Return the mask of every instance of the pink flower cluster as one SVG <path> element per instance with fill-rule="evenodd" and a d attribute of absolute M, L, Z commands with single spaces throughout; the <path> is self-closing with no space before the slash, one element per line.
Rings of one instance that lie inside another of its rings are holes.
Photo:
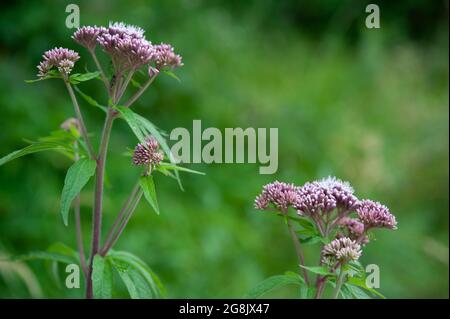
<path fill-rule="evenodd" d="M 163 154 L 159 150 L 159 145 L 155 138 L 149 136 L 144 143 L 139 143 L 135 148 L 134 153 L 132 158 L 134 165 L 158 165 L 163 159 Z"/>
<path fill-rule="evenodd" d="M 92 51 L 98 43 L 102 48 L 111 58 L 114 66 L 117 72 L 122 72 L 131 70 L 135 70 L 147 64 L 154 63 L 158 70 L 165 67 L 175 68 L 183 65 L 181 61 L 181 56 L 174 53 L 173 47 L 168 44 L 162 44 L 153 46 L 150 41 L 145 39 L 144 30 L 136 26 L 128 25 L 120 22 L 110 23 L 109 28 L 85 26 L 79 29 L 74 33 L 73 38 L 76 42 Z"/>
<path fill-rule="evenodd" d="M 75 63 L 79 58 L 78 53 L 72 50 L 65 48 L 59 47 L 61 48 L 56 48 L 46 51 L 43 56 L 44 60 L 39 63 L 38 67 L 38 77 L 46 77 L 52 68 L 56 67 L 61 74 L 66 75 L 70 74 L 73 68 Z"/>
<path fill-rule="evenodd" d="M 273 209 L 284 212 L 290 207 L 295 209 L 298 215 L 303 216 L 310 217 L 315 221 L 321 221 L 328 224 L 335 222 L 333 225 L 338 226 L 346 230 L 348 236 L 354 239 L 358 238 L 362 241 L 368 239 L 362 236 L 365 231 L 371 228 L 383 228 L 396 229 L 397 223 L 395 217 L 389 211 L 387 207 L 371 200 L 358 200 L 354 194 L 354 190 L 348 182 L 342 181 L 334 177 L 329 177 L 324 179 L 307 183 L 300 187 L 290 184 L 279 182 L 278 181 L 265 185 L 260 195 L 255 198 L 255 208 L 261 210 Z M 357 212 L 357 218 L 350 218 L 349 214 Z M 335 217 L 331 217 L 334 212 L 336 212 Z"/>
<path fill-rule="evenodd" d="M 328 244 L 323 247 L 322 254 L 322 261 L 326 264 L 331 265 L 337 262 L 343 262 L 354 261 L 358 260 L 362 253 L 360 245 L 355 241 L 346 237 L 335 239 Z"/>

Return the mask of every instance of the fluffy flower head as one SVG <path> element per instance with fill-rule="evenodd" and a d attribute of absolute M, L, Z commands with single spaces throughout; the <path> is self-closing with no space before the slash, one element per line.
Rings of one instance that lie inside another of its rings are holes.
<path fill-rule="evenodd" d="M 358 217 L 361 221 L 366 227 L 372 227 L 393 229 L 397 229 L 397 223 L 396 219 L 394 215 L 390 213 L 389 209 L 385 206 L 377 202 L 370 200 L 362 200 L 359 204 L 357 210 Z"/>
<path fill-rule="evenodd" d="M 162 43 L 154 46 L 155 52 L 154 60 L 155 60 L 156 67 L 159 69 L 166 67 L 172 68 L 176 68 L 182 66 L 183 66 L 182 59 L 183 58 L 179 55 L 175 54 L 174 49 L 171 45 Z"/>
<path fill-rule="evenodd" d="M 72 38 L 79 44 L 89 49 L 89 50 L 93 50 L 97 44 L 97 37 L 101 34 L 107 30 L 103 27 L 91 26 L 84 26 L 82 27 L 77 29 L 77 31 L 73 34 Z"/>
<path fill-rule="evenodd" d="M 73 68 L 75 63 L 79 58 L 78 53 L 72 50 L 65 48 L 59 47 L 61 48 L 56 48 L 46 51 L 43 56 L 44 60 L 40 62 L 38 66 L 38 76 L 43 77 L 47 76 L 49 71 L 55 66 L 61 74 L 67 75 L 71 72 Z"/>
<path fill-rule="evenodd" d="M 338 261 L 342 262 L 346 262 L 352 260 L 357 261 L 361 255 L 361 246 L 353 240 L 347 237 L 342 237 L 334 240 L 328 244 L 323 247 L 322 254 L 323 262 L 327 264 L 332 264 Z"/>
<path fill-rule="evenodd" d="M 270 204 L 274 205 L 276 209 L 286 210 L 288 207 L 296 205 L 298 198 L 298 187 L 291 184 L 275 181 L 275 182 L 268 184 L 264 186 L 262 192 L 255 200 L 254 204 L 255 208 L 260 210 L 264 210 L 268 208 Z"/>
<path fill-rule="evenodd" d="M 155 138 L 149 136 L 144 143 L 139 143 L 135 148 L 132 160 L 135 165 L 147 165 L 149 164 L 154 165 L 158 165 L 163 159 L 163 154 L 159 150 L 159 145 Z"/>

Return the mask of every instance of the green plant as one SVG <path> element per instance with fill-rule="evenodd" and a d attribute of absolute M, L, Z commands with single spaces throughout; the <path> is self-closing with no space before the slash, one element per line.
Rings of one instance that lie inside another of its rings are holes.
<path fill-rule="evenodd" d="M 333 177 L 328 178 L 308 183 L 300 187 L 280 182 L 276 182 L 265 185 L 262 192 L 255 200 L 255 208 L 267 211 L 274 211 L 284 219 L 293 242 L 298 259 L 299 273 L 288 272 L 283 275 L 272 276 L 258 285 L 249 293 L 247 297 L 258 297 L 275 288 L 290 284 L 300 285 L 300 298 L 322 298 L 327 285 L 332 288 L 331 298 L 370 298 L 370 295 L 385 298 L 376 290 L 366 283 L 366 270 L 358 260 L 362 253 L 362 249 L 370 240 L 373 236 L 371 230 L 378 228 L 397 229 L 397 222 L 395 216 L 391 214 L 387 207 L 371 200 L 360 200 L 355 197 L 353 188 L 349 184 Z M 320 245 L 319 265 L 315 266 L 306 266 L 302 245 Z M 290 214 L 290 209 L 295 209 L 296 215 Z M 299 225 L 298 229 L 294 229 L 294 224 Z M 313 281 L 311 275 L 317 277 Z"/>
<path fill-rule="evenodd" d="M 175 54 L 173 48 L 168 44 L 153 45 L 146 40 L 142 29 L 121 23 L 112 23 L 108 28 L 100 27 L 82 27 L 75 32 L 72 38 L 88 50 L 98 70 L 94 72 L 71 74 L 79 55 L 75 51 L 63 48 L 55 48 L 44 53 L 44 59 L 38 66 L 38 79 L 25 82 L 32 83 L 53 78 L 62 79 L 66 87 L 73 105 L 76 117 L 68 119 L 61 125 L 61 129 L 53 132 L 49 136 L 30 142 L 29 146 L 11 153 L 0 159 L 0 165 L 25 155 L 41 151 L 52 150 L 67 156 L 74 162 L 67 172 L 61 196 L 61 216 L 66 227 L 69 223 L 69 210 L 73 205 L 77 240 L 77 251 L 63 244 L 55 244 L 46 251 L 36 252 L 13 258 L 17 260 L 43 259 L 52 263 L 75 264 L 80 266 L 86 282 L 86 298 L 111 298 L 113 289 L 113 270 L 117 271 L 132 298 L 157 298 L 165 296 L 164 289 L 159 279 L 142 260 L 130 253 L 121 251 L 112 251 L 113 247 L 121 235 L 143 195 L 154 211 L 159 215 L 159 209 L 153 177 L 155 171 L 176 179 L 181 187 L 178 171 L 197 172 L 177 166 L 162 132 L 150 121 L 129 109 L 135 101 L 143 94 L 160 73 L 165 73 L 173 77 L 170 69 L 182 66 L 181 57 Z M 102 232 L 103 190 L 105 182 L 105 170 L 110 136 L 114 121 L 119 118 L 124 119 L 128 124 L 140 142 L 136 147 L 133 155 L 133 164 L 143 166 L 142 172 L 102 244 L 101 237 Z M 94 205 L 92 216 L 92 242 L 89 258 L 85 256 L 80 218 L 80 192 L 95 175 Z M 106 115 L 98 152 L 93 148 L 82 114 L 75 91 L 89 104 L 102 110 Z M 94 79 L 101 80 L 108 94 L 107 106 L 102 105 L 82 91 L 77 85 Z M 97 58 L 95 50 L 99 45 L 110 58 L 113 70 L 111 75 L 106 73 Z M 132 77 L 138 73 L 143 74 L 142 67 L 147 67 L 148 76 L 144 84 L 140 84 Z M 121 102 L 130 83 L 139 88 L 127 101 Z"/>

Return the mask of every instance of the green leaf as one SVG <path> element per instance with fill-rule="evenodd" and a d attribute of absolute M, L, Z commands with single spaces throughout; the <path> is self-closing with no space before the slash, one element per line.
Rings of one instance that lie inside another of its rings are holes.
<path fill-rule="evenodd" d="M 352 293 L 346 284 L 345 284 L 341 287 L 340 292 L 339 292 L 343 299 L 351 299 L 353 298 L 353 294 Z"/>
<path fill-rule="evenodd" d="M 319 236 L 312 236 L 310 237 L 305 238 L 301 239 L 300 237 L 299 241 L 303 244 L 308 245 L 312 245 L 320 242 L 321 244 L 323 241 L 323 239 Z"/>
<path fill-rule="evenodd" d="M 98 103 L 95 99 L 81 91 L 78 87 L 79 86 L 74 86 L 75 91 L 80 94 L 80 95 L 86 102 L 92 106 L 96 107 L 100 109 L 106 113 L 107 111 L 107 107 L 102 105 Z"/>
<path fill-rule="evenodd" d="M 133 132 L 141 143 L 144 142 L 147 136 L 152 135 L 156 139 L 169 160 L 172 164 L 176 164 L 175 159 L 168 145 L 166 139 L 162 135 L 159 129 L 148 120 L 142 116 L 134 112 L 130 109 L 122 106 L 115 106 L 114 108 L 120 112 L 123 118 L 131 128 Z M 180 178 L 177 169 L 173 172 L 180 187 L 183 191 L 183 189 Z"/>
<path fill-rule="evenodd" d="M 181 83 L 181 80 L 177 77 L 179 76 L 175 75 L 172 71 L 167 70 L 163 70 L 163 74 L 164 73 L 170 77 L 171 77 Z"/>
<path fill-rule="evenodd" d="M 158 171 L 165 170 L 173 170 L 186 172 L 196 174 L 202 175 L 206 175 L 205 173 L 198 171 L 182 167 L 173 164 L 161 162 L 158 166 L 157 169 Z"/>
<path fill-rule="evenodd" d="M 109 259 L 103 257 L 99 255 L 95 255 L 93 262 L 93 267 L 92 280 L 94 297 L 100 299 L 109 299 L 112 297 L 112 293 L 113 277 L 111 264 Z"/>
<path fill-rule="evenodd" d="M 100 73 L 101 72 L 95 71 L 97 72 L 91 72 L 80 74 L 81 73 L 72 74 L 69 78 L 70 82 L 76 84 L 79 82 L 83 82 L 91 80 L 96 78 L 99 77 Z"/>
<path fill-rule="evenodd" d="M 306 285 L 302 285 L 300 289 L 300 298 L 303 299 L 310 299 L 314 298 L 316 292 L 316 288 L 314 287 L 309 287 Z"/>
<path fill-rule="evenodd" d="M 296 220 L 299 225 L 303 227 L 303 229 L 306 229 L 315 231 L 316 229 L 314 224 L 308 219 L 300 217 L 301 218 L 297 218 Z"/>
<path fill-rule="evenodd" d="M 123 266 L 123 263 L 132 267 L 140 274 L 150 289 L 152 293 L 152 298 L 160 298 L 165 296 L 165 289 L 158 277 L 150 268 L 146 263 L 136 256 L 130 253 L 122 251 L 115 251 L 111 250 L 108 255 L 108 257 L 113 259 L 115 263 L 112 265 L 117 265 L 117 261 L 122 262 L 122 264 L 118 264 Z M 120 270 L 115 267 L 116 270 Z"/>
<path fill-rule="evenodd" d="M 24 148 L 13 152 L 1 158 L 0 159 L 0 166 L 6 163 L 22 156 L 38 152 L 50 150 L 65 151 L 71 151 L 72 149 L 66 147 L 60 143 L 56 142 L 37 142 Z"/>
<path fill-rule="evenodd" d="M 45 77 L 41 77 L 36 79 L 30 80 L 25 80 L 25 83 L 33 83 L 49 79 L 54 78 L 62 78 L 62 77 L 58 71 L 54 69 L 55 70 L 50 70 Z"/>
<path fill-rule="evenodd" d="M 79 258 L 79 254 L 77 251 L 61 242 L 58 242 L 53 244 L 46 250 L 51 253 L 56 253 L 61 254 L 73 259 L 74 260 L 78 260 Z"/>
<path fill-rule="evenodd" d="M 347 292 L 350 293 L 350 299 L 352 295 L 357 299 L 371 299 L 371 297 L 362 290 L 362 288 L 347 283 L 343 285 L 343 286 L 341 289 L 341 293 L 342 293 L 344 298 L 348 299 L 346 295 L 345 295 Z"/>
<path fill-rule="evenodd" d="M 300 265 L 303 268 L 315 274 L 322 275 L 332 276 L 336 275 L 332 273 L 326 268 L 328 267 L 321 266 L 317 266 L 311 267 Z"/>
<path fill-rule="evenodd" d="M 263 281 L 253 288 L 244 298 L 258 298 L 272 290 L 278 288 L 288 285 L 292 284 L 301 285 L 304 283 L 303 278 L 300 280 L 301 276 L 295 277 L 290 274 L 286 275 L 276 275 L 268 278 Z"/>
<path fill-rule="evenodd" d="M 96 163 L 94 160 L 86 159 L 81 159 L 76 162 L 68 169 L 63 188 L 61 198 L 61 213 L 65 225 L 68 226 L 68 217 L 70 206 L 73 200 L 79 193 L 89 180 L 94 174 L 96 169 Z"/>
<path fill-rule="evenodd" d="M 354 277 L 349 277 L 346 284 L 356 286 L 362 288 L 367 291 L 383 299 L 387 298 L 386 297 L 375 289 L 373 288 L 368 287 L 365 282 L 365 279 Z"/>
<path fill-rule="evenodd" d="M 136 114 L 130 109 L 122 106 L 115 106 L 115 110 L 116 108 L 121 114 L 136 136 L 141 143 L 145 141 L 145 132 L 143 132 L 141 126 L 142 126 L 136 118 Z"/>
<path fill-rule="evenodd" d="M 113 265 L 116 270 L 121 278 L 127 289 L 131 298 L 134 299 L 152 299 L 153 295 L 151 290 L 142 276 L 136 269 L 129 264 L 121 261 L 113 260 Z"/>
<path fill-rule="evenodd" d="M 154 178 L 150 175 L 146 176 L 144 176 L 140 177 L 139 182 L 139 183 L 146 199 L 151 206 L 158 215 L 160 214 L 159 208 L 157 200 L 155 187 L 153 179 Z"/>
<path fill-rule="evenodd" d="M 75 259 L 67 256 L 67 255 L 59 253 L 55 253 L 46 251 L 37 251 L 26 254 L 17 256 L 13 256 L 12 255 L 11 260 L 29 261 L 27 260 L 48 260 L 55 261 L 67 264 L 77 263 L 79 262 Z"/>

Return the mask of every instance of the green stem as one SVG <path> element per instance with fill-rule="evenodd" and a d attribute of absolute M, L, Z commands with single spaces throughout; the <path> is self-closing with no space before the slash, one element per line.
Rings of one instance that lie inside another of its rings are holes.
<path fill-rule="evenodd" d="M 86 294 L 87 298 L 92 298 L 92 278 L 91 278 L 94 256 L 99 252 L 102 218 L 102 203 L 103 197 L 104 177 L 106 158 L 110 135 L 114 119 L 113 109 L 109 107 L 106 117 L 101 140 L 99 154 L 97 161 L 95 190 L 94 207 L 93 217 L 92 236 L 92 245 L 89 266 L 89 275 Z"/>
<path fill-rule="evenodd" d="M 106 255 L 108 251 L 112 248 L 117 241 L 121 235 L 132 216 L 139 203 L 141 198 L 142 198 L 143 193 L 142 189 L 139 189 L 135 196 L 133 203 L 131 207 L 128 211 L 122 223 L 117 231 L 111 241 L 108 245 L 104 250 L 103 254 Z"/>
<path fill-rule="evenodd" d="M 92 146 L 88 137 L 87 129 L 86 128 L 80 108 L 72 87 L 71 86 L 68 79 L 64 78 L 65 83 L 72 101 L 76 115 L 80 124 L 80 127 L 81 133 L 88 149 L 89 156 L 91 159 L 95 159 L 95 154 Z"/>
<path fill-rule="evenodd" d="M 144 92 L 154 80 L 157 76 L 155 75 L 147 80 L 147 81 L 132 97 L 125 103 L 125 107 L 128 107 L 136 101 Z"/>
<path fill-rule="evenodd" d="M 115 220 L 110 230 L 107 235 L 105 242 L 100 252 L 102 256 L 106 255 L 114 236 L 114 234 L 117 228 L 123 220 L 126 215 L 127 212 L 139 189 L 139 183 L 137 183 L 128 197 L 124 205 Z"/>
<path fill-rule="evenodd" d="M 341 266 L 340 271 L 338 277 L 336 281 L 336 286 L 334 290 L 332 298 L 335 299 L 337 299 L 338 296 L 343 283 L 345 272 Z"/>
<path fill-rule="evenodd" d="M 304 254 L 303 253 L 301 245 L 293 227 L 290 219 L 286 217 L 287 221 L 287 225 L 293 241 L 296 252 L 299 262 L 300 266 L 305 266 Z M 306 269 L 302 267 L 300 267 L 304 277 L 305 281 L 308 286 L 310 285 L 309 277 Z"/>
<path fill-rule="evenodd" d="M 110 93 L 110 89 L 109 82 L 106 76 L 100 63 L 99 62 L 95 53 L 95 49 L 89 50 L 89 51 L 95 63 L 97 68 L 99 71 L 103 82 L 108 92 L 109 93 Z"/>

